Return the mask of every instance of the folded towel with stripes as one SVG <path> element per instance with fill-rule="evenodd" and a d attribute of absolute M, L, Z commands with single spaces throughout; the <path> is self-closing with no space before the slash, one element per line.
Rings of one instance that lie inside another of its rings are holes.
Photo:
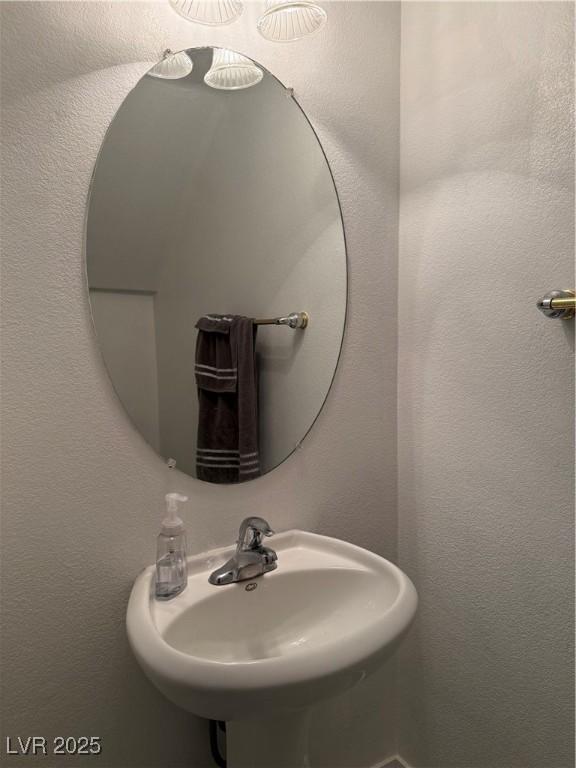
<path fill-rule="evenodd" d="M 197 321 L 198 335 L 196 349 L 195 375 L 198 388 L 199 410 L 197 448 L 197 476 L 201 479 L 216 483 L 231 483 L 240 482 L 257 477 L 260 473 L 258 442 L 257 374 L 255 352 L 256 327 L 252 319 L 234 315 L 205 315 Z"/>

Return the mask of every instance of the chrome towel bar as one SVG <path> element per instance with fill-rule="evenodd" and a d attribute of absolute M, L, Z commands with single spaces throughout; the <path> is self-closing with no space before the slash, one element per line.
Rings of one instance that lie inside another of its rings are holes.
<path fill-rule="evenodd" d="M 537 301 L 537 306 L 546 317 L 554 319 L 556 318 L 566 320 L 574 317 L 576 308 L 576 296 L 573 290 L 566 289 L 564 290 L 556 289 L 551 291 Z"/>

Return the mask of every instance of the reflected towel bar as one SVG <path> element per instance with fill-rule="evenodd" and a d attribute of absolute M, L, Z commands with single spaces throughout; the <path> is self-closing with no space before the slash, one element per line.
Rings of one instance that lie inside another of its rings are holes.
<path fill-rule="evenodd" d="M 561 290 L 557 289 L 551 291 L 543 297 L 537 301 L 537 306 L 547 318 L 570 319 L 574 317 L 576 308 L 576 298 L 574 290 Z"/>
<path fill-rule="evenodd" d="M 303 329 L 307 327 L 309 320 L 309 315 L 305 312 L 295 312 L 283 317 L 265 319 L 254 319 L 254 325 L 286 325 L 294 329 Z"/>

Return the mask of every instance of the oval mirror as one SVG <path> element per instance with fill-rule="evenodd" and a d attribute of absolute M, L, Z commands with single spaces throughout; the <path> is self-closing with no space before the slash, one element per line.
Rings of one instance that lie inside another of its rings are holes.
<path fill-rule="evenodd" d="M 87 276 L 92 314 L 104 360 L 119 398 L 141 434 L 159 454 L 190 475 L 212 482 L 229 483 L 253 479 L 277 466 L 298 446 L 315 420 L 325 400 L 336 369 L 344 329 L 347 287 L 346 256 L 342 219 L 333 179 L 320 143 L 289 89 L 257 63 L 225 49 L 204 48 L 169 54 L 142 78 L 124 101 L 107 132 L 94 172 L 89 202 L 86 235 Z"/>

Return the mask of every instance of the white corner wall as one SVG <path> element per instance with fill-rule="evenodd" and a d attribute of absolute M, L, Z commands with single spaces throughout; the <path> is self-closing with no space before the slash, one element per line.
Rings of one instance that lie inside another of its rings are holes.
<path fill-rule="evenodd" d="M 399 323 L 399 478 L 400 564 L 414 580 L 420 593 L 419 620 L 402 652 L 400 753 L 417 768 L 573 768 L 573 584 L 574 578 L 573 409 L 574 325 L 546 319 L 534 307 L 541 292 L 574 285 L 573 3 L 408 2 L 402 7 L 401 104 L 401 187 Z"/>
<path fill-rule="evenodd" d="M 399 396 L 400 561 L 421 592 L 419 619 L 404 649 L 401 679 L 399 751 L 418 768 L 571 768 L 573 517 L 571 450 L 573 327 L 540 318 L 533 303 L 544 289 L 573 284 L 572 72 L 572 6 L 568 3 L 405 3 L 402 11 L 403 49 L 399 72 L 400 13 L 398 3 L 332 3 L 327 31 L 311 41 L 280 47 L 261 40 L 253 27 L 258 8 L 248 4 L 243 22 L 215 32 L 186 24 L 164 3 L 2 2 L 3 281 L 2 734 L 94 733 L 104 740 L 103 768 L 198 768 L 209 765 L 205 724 L 174 709 L 146 682 L 127 649 L 123 620 L 131 583 L 138 570 L 151 561 L 166 478 L 161 462 L 133 429 L 105 374 L 90 323 L 82 263 L 83 216 L 90 175 L 105 130 L 126 93 L 161 51 L 211 43 L 236 48 L 254 57 L 294 89 L 325 147 L 342 201 L 350 263 L 350 306 L 341 364 L 324 412 L 299 451 L 273 473 L 239 489 L 203 485 L 180 475 L 178 486 L 193 499 L 186 514 L 193 552 L 230 541 L 242 516 L 263 513 L 280 529 L 297 526 L 342 537 L 397 559 L 396 432 L 398 93 L 402 79 L 402 179 Z M 378 709 L 384 681 L 372 680 L 359 699 L 333 702 L 334 718 L 344 714 L 351 730 L 336 731 L 326 720 L 316 726 L 333 748 L 329 768 L 367 765 L 394 751 L 393 714 Z M 39 758 L 39 766 L 61 768 L 49 758 Z M 361 751 L 350 755 L 360 732 Z"/>
<path fill-rule="evenodd" d="M 262 40 L 254 27 L 260 6 L 248 4 L 241 22 L 216 31 L 189 24 L 174 13 L 166 2 L 12 2 L 0 4 L 2 29 L 3 211 L 3 312 L 2 707 L 2 734 L 101 735 L 104 747 L 100 768 L 198 768 L 209 764 L 206 724 L 179 711 L 158 696 L 134 663 L 125 638 L 124 613 L 133 577 L 152 560 L 166 480 L 164 466 L 131 425 L 107 378 L 91 327 L 82 260 L 84 213 L 91 172 L 106 128 L 129 89 L 166 47 L 177 49 L 211 43 L 237 49 L 260 61 L 294 91 L 317 131 L 331 164 L 343 208 L 350 268 L 348 323 L 340 368 L 323 413 L 300 449 L 276 471 L 242 487 L 216 487 L 178 475 L 178 487 L 192 499 L 185 513 L 192 552 L 233 541 L 241 518 L 249 514 L 264 514 L 278 530 L 299 527 L 342 537 L 396 560 L 396 335 L 399 102 L 399 5 L 395 3 L 332 3 L 327 30 L 315 38 L 283 47 Z M 368 765 L 394 751 L 390 719 L 380 715 L 382 689 L 368 689 L 364 698 L 335 704 L 362 733 L 361 757 Z M 340 765 L 349 766 L 358 755 L 349 733 L 324 727 Z M 53 758 L 26 758 L 26 765 L 62 768 Z M 77 759 L 73 768 L 95 764 L 94 758 Z"/>

